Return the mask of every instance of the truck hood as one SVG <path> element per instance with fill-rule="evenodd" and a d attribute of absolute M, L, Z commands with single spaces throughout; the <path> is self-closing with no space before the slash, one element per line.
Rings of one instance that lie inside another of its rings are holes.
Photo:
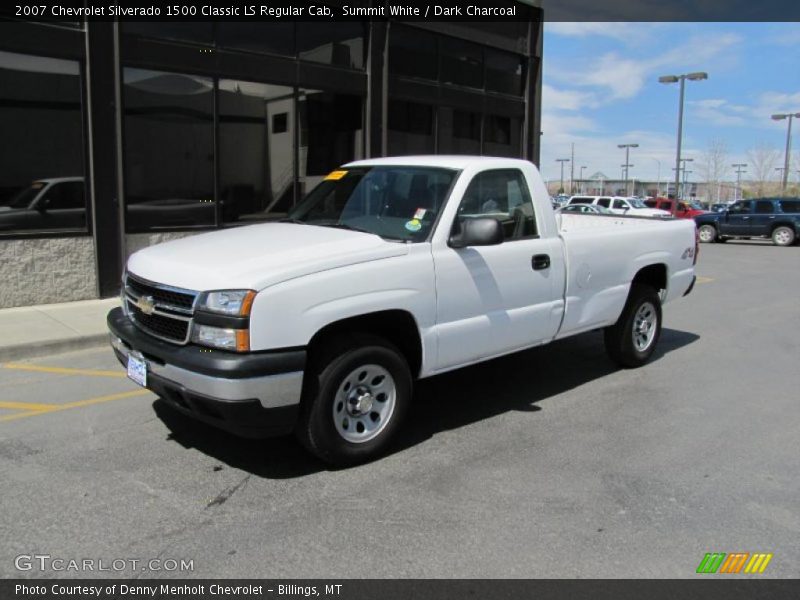
<path fill-rule="evenodd" d="M 348 265 L 406 255 L 408 250 L 405 244 L 390 242 L 371 234 L 319 226 L 283 223 L 268 223 L 213 232 L 155 245 L 134 253 L 128 260 L 128 272 L 151 281 L 181 288 L 202 291 L 221 289 L 250 289 L 261 290 L 271 285 L 294 278 Z"/>

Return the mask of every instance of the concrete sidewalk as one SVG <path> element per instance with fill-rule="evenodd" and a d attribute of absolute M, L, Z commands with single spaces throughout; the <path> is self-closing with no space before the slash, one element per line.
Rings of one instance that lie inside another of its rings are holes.
<path fill-rule="evenodd" d="M 119 297 L 110 299 L 81 301 L 56 304 L 0 309 L 0 362 L 6 362 L 85 348 L 104 344 L 108 342 L 108 334 L 106 326 L 106 314 L 114 307 L 119 305 Z"/>

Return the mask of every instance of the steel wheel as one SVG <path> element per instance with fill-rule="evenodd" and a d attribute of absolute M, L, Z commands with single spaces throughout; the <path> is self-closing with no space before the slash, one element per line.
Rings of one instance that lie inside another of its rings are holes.
<path fill-rule="evenodd" d="M 704 225 L 699 228 L 698 233 L 699 240 L 704 243 L 710 243 L 714 241 L 717 235 L 716 230 L 713 226 L 709 225 Z"/>
<path fill-rule="evenodd" d="M 775 229 L 772 235 L 773 243 L 779 246 L 786 246 L 791 245 L 794 241 L 795 237 L 793 231 L 787 227 L 782 226 Z"/>
<path fill-rule="evenodd" d="M 396 400 L 396 385 L 390 373 L 383 367 L 373 364 L 369 364 L 354 369 L 344 378 L 339 386 L 333 406 L 332 415 L 336 430 L 343 439 L 352 443 L 361 443 L 369 441 L 379 435 L 389 422 L 393 414 Z"/>
<path fill-rule="evenodd" d="M 645 302 L 640 306 L 635 315 L 632 330 L 633 344 L 637 351 L 642 352 L 646 351 L 650 346 L 654 340 L 657 329 L 658 316 L 654 305 L 649 302 Z"/>

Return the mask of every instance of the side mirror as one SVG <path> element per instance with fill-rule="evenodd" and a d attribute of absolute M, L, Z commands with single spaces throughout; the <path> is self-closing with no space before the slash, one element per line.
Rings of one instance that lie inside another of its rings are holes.
<path fill-rule="evenodd" d="M 504 239 L 504 234 L 502 225 L 497 219 L 490 217 L 473 218 L 463 219 L 460 224 L 461 231 L 458 234 L 452 235 L 448 241 L 448 245 L 453 248 L 462 248 L 472 246 L 482 246 L 497 245 L 502 243 Z"/>

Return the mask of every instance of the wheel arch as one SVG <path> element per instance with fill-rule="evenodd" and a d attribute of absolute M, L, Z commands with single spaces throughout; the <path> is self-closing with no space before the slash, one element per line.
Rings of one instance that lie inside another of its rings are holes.
<path fill-rule="evenodd" d="M 423 346 L 419 327 L 415 318 L 410 312 L 400 309 L 393 309 L 357 315 L 349 317 L 327 324 L 314 334 L 308 344 L 309 361 L 313 360 L 327 341 L 343 335 L 361 333 L 374 335 L 385 339 L 396 346 L 404 356 L 414 379 L 420 374 L 423 362 Z"/>
<path fill-rule="evenodd" d="M 634 276 L 631 282 L 631 290 L 635 284 L 647 285 L 653 288 L 657 293 L 667 289 L 667 266 L 663 263 L 654 263 L 641 268 Z"/>

